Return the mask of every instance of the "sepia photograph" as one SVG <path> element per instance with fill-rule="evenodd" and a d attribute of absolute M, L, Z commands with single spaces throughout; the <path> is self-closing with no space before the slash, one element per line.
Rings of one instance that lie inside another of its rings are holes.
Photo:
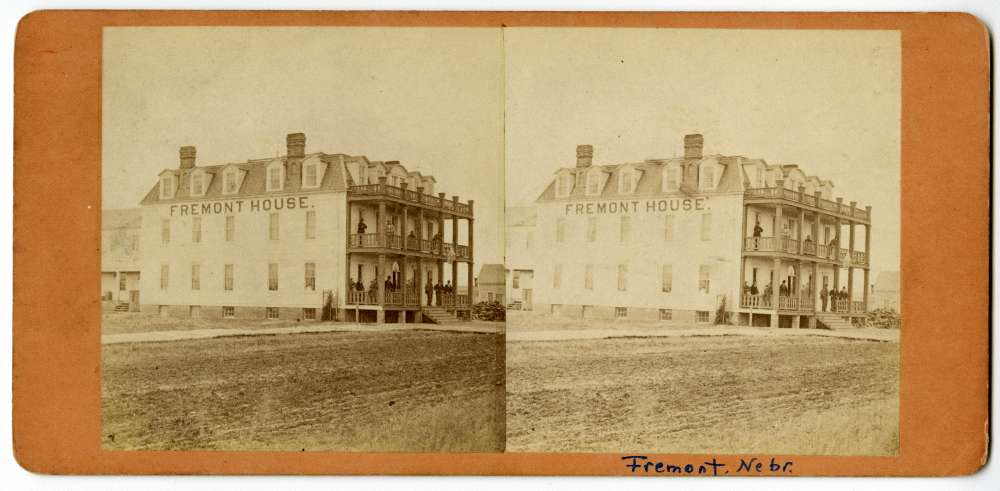
<path fill-rule="evenodd" d="M 811 455 L 896 456 L 899 450 L 900 214 L 900 33 L 876 31 L 551 28 L 505 29 L 506 118 L 507 432 L 507 452 L 557 452 L 762 453 Z"/>
<path fill-rule="evenodd" d="M 504 217 L 502 36 L 499 29 L 367 28 L 105 27 L 102 42 L 101 447 L 106 450 L 245 450 L 410 452 L 501 452 L 505 440 L 503 230 Z"/>

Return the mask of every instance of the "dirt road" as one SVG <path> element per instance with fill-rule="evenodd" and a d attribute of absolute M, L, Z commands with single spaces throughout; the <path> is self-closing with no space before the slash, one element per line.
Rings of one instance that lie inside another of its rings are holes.
<path fill-rule="evenodd" d="M 102 373 L 103 445 L 105 449 L 162 450 L 214 449 L 443 451 L 499 451 L 503 446 L 504 360 L 503 335 L 410 331 L 368 333 L 349 332 L 220 338 L 156 343 L 104 345 Z"/>
<path fill-rule="evenodd" d="M 712 337 L 599 339 L 544 342 L 509 342 L 507 348 L 508 451 L 583 451 L 740 452 L 854 453 L 893 454 L 898 446 L 898 344 L 805 336 L 774 336 L 770 337 L 716 336 Z"/>

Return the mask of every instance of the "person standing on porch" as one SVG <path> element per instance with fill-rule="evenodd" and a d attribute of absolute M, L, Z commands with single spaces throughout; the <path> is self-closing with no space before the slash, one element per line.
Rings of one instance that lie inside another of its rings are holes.
<path fill-rule="evenodd" d="M 825 312 L 827 311 L 828 299 L 829 292 L 828 291 L 826 285 L 824 285 L 820 293 L 821 300 L 822 306 L 822 311 Z"/>
<path fill-rule="evenodd" d="M 360 234 L 365 234 L 366 232 L 367 226 L 364 221 L 363 217 L 358 219 L 360 220 L 359 221 L 357 225 L 357 233 Z"/>
<path fill-rule="evenodd" d="M 758 219 L 753 229 L 754 247 L 755 249 L 759 248 L 759 240 L 763 233 L 763 229 Z"/>
<path fill-rule="evenodd" d="M 424 290 L 427 297 L 427 305 L 429 306 L 433 305 L 433 297 L 434 287 L 432 282 L 430 278 L 428 277 Z"/>
<path fill-rule="evenodd" d="M 437 306 L 441 306 L 442 302 L 441 298 L 442 294 L 443 288 L 439 280 L 434 286 L 433 291 L 434 289 L 434 295 Z"/>

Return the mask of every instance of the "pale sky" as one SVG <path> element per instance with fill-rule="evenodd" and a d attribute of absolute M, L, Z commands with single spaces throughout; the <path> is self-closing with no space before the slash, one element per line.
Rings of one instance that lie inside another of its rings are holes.
<path fill-rule="evenodd" d="M 873 207 L 872 258 L 872 283 L 880 270 L 899 270 L 900 210 L 900 36 L 897 31 L 741 30 L 564 28 L 514 28 L 504 30 L 506 73 L 506 135 L 507 203 L 513 205 L 533 203 L 558 168 L 575 166 L 575 145 L 593 144 L 595 165 L 682 155 L 684 134 L 703 133 L 705 152 L 765 159 L 770 164 L 798 164 L 805 173 L 834 181 L 836 196 Z"/>
<path fill-rule="evenodd" d="M 476 201 L 476 265 L 503 262 L 503 62 L 502 37 L 499 29 L 349 28 L 105 28 L 103 42 L 103 208 L 134 208 L 154 184 L 161 169 L 177 167 L 179 146 L 196 145 L 198 164 L 207 165 L 284 155 L 286 133 L 306 133 L 306 151 L 365 155 L 372 160 L 398 160 L 409 169 L 431 174 L 437 179 L 436 190 Z"/>
<path fill-rule="evenodd" d="M 303 132 L 307 137 L 307 151 L 364 155 L 373 160 L 399 160 L 410 169 L 435 175 L 438 190 L 476 200 L 476 262 L 502 263 L 505 163 L 507 204 L 531 204 L 557 168 L 574 165 L 576 144 L 594 144 L 594 163 L 616 163 L 682 154 L 684 133 L 703 133 L 706 152 L 761 158 L 772 164 L 798 163 L 806 173 L 833 180 L 836 195 L 873 207 L 873 272 L 899 269 L 900 39 L 897 31 L 870 31 L 523 28 L 233 28 L 105 28 L 103 67 L 103 208 L 133 208 L 154 183 L 159 170 L 177 166 L 178 146 L 196 145 L 200 165 L 284 155 L 286 133 Z"/>

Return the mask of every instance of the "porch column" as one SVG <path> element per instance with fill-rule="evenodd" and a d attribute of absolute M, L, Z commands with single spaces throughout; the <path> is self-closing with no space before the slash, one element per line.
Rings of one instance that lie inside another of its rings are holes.
<path fill-rule="evenodd" d="M 796 287 L 795 295 L 798 299 L 799 305 L 799 310 L 803 310 L 803 303 L 804 301 L 802 293 L 802 285 L 804 284 L 802 280 L 804 275 L 803 268 L 803 262 L 801 259 L 797 261 L 796 268 L 796 282 L 795 289 Z"/>
<path fill-rule="evenodd" d="M 871 262 L 870 251 L 871 242 L 870 240 L 871 228 L 870 224 L 865 224 L 865 265 L 863 271 L 864 286 L 863 303 L 864 311 L 868 312 L 869 308 L 870 278 L 870 260 Z M 868 214 L 869 222 L 871 219 L 871 207 L 870 205 L 865 208 Z"/>
<path fill-rule="evenodd" d="M 750 214 L 750 210 L 748 205 L 744 205 L 743 214 L 742 226 L 741 243 L 741 248 L 746 249 L 742 246 L 746 243 L 748 223 Z"/>
<path fill-rule="evenodd" d="M 384 227 L 383 220 L 386 215 L 385 201 L 379 203 L 379 206 L 376 215 L 376 247 L 384 247 L 386 243 L 384 236 Z"/>
<path fill-rule="evenodd" d="M 474 264 L 474 220 L 470 217 L 467 221 L 468 231 L 468 244 L 469 258 L 467 263 L 468 269 L 468 294 L 470 307 L 474 301 L 475 297 Z M 469 200 L 470 210 L 472 205 L 472 200 Z"/>
<path fill-rule="evenodd" d="M 739 291 L 738 302 L 737 307 L 742 307 L 742 299 L 743 295 L 747 293 L 745 288 L 746 282 L 745 276 L 747 260 L 747 256 L 741 255 L 741 266 L 739 278 L 738 293 Z"/>
<path fill-rule="evenodd" d="M 350 298 L 350 294 L 354 291 L 354 285 L 352 281 L 351 274 L 352 269 L 351 266 L 351 253 L 347 251 L 346 256 L 346 263 L 345 280 L 346 286 L 344 298 L 346 304 Z"/>
<path fill-rule="evenodd" d="M 783 230 L 782 223 L 782 206 L 779 204 L 775 204 L 775 219 L 773 227 L 773 234 L 776 250 L 777 251 L 783 251 L 782 230 Z M 777 273 L 775 273 L 775 277 L 777 277 Z"/>
<path fill-rule="evenodd" d="M 771 283 L 772 293 L 772 303 L 773 313 L 771 317 L 771 327 L 776 329 L 779 325 L 779 297 L 780 293 L 779 288 L 779 272 L 781 264 L 781 259 L 776 256 L 773 260 L 773 270 Z"/>
<path fill-rule="evenodd" d="M 863 271 L 863 279 L 864 283 L 863 288 L 863 310 L 866 314 L 869 309 L 869 293 L 870 287 L 869 283 L 870 279 L 870 270 L 866 267 Z"/>
<path fill-rule="evenodd" d="M 816 310 L 818 294 L 818 262 L 814 260 L 812 263 L 812 275 L 810 281 L 810 298 L 813 312 Z M 821 298 L 819 303 L 821 306 Z"/>
<path fill-rule="evenodd" d="M 452 250 L 455 255 L 451 264 L 452 268 L 451 279 L 453 287 L 453 297 L 456 301 L 456 310 L 457 312 L 458 278 L 458 232 L 459 228 L 457 215 L 451 215 L 452 227 Z M 456 195 L 452 195 L 452 199 L 453 205 L 456 210 L 460 198 Z"/>
<path fill-rule="evenodd" d="M 422 257 L 418 257 L 417 277 L 415 279 L 416 292 L 418 301 L 418 309 L 415 313 L 415 317 L 414 321 L 418 323 L 422 322 L 422 308 L 425 304 L 426 294 L 424 290 L 425 285 L 424 281 L 424 265 Z"/>
<path fill-rule="evenodd" d="M 798 241 L 798 245 L 797 249 L 799 255 L 803 254 L 804 249 L 802 229 L 804 228 L 805 212 L 805 208 L 800 208 L 799 213 L 799 218 L 796 237 Z M 802 188 L 800 186 L 800 194 Z"/>
<path fill-rule="evenodd" d="M 840 217 L 835 217 L 835 233 L 834 244 L 832 254 L 834 264 L 833 265 L 833 286 L 836 291 L 840 291 L 840 262 L 839 253 L 841 241 L 841 229 L 842 225 Z"/>
<path fill-rule="evenodd" d="M 409 244 L 407 244 L 408 232 L 407 234 L 408 222 L 408 206 L 402 205 L 402 216 L 401 235 L 403 246 L 403 250 L 407 250 Z"/>
<path fill-rule="evenodd" d="M 384 280 L 381 278 L 385 271 L 385 254 L 378 254 L 378 263 L 376 267 L 376 276 L 375 287 L 377 294 L 376 299 L 377 305 L 376 316 L 377 314 L 376 322 L 382 325 L 385 321 L 384 300 L 385 302 Z"/>

